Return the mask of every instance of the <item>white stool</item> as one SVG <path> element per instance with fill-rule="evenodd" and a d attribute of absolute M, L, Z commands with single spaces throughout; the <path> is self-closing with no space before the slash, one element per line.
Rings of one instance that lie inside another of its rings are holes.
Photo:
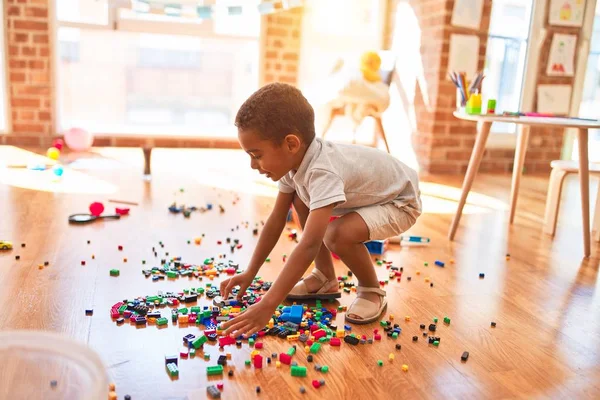
<path fill-rule="evenodd" d="M 545 211 L 544 224 L 544 232 L 552 236 L 555 234 L 556 227 L 561 195 L 562 187 L 565 177 L 569 174 L 577 174 L 579 171 L 578 162 L 570 161 L 556 160 L 551 162 L 552 171 L 551 173 Z M 592 225 L 592 231 L 595 231 L 594 239 L 600 242 L 600 186 L 599 184 L 598 192 Z M 591 176 L 600 177 L 600 164 L 595 163 L 591 163 L 589 167 L 589 172 Z"/>

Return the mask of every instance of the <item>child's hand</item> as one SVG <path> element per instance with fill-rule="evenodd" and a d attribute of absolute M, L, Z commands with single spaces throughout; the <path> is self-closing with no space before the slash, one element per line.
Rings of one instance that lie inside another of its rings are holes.
<path fill-rule="evenodd" d="M 265 327 L 272 316 L 274 308 L 264 301 L 259 301 L 234 318 L 222 324 L 221 327 L 225 329 L 224 336 L 231 334 L 235 337 L 245 334 L 249 336 L 257 332 Z"/>
<path fill-rule="evenodd" d="M 245 293 L 247 288 L 250 286 L 254 277 L 249 274 L 245 271 L 221 282 L 220 287 L 220 293 L 224 300 L 228 299 L 230 294 L 234 287 L 239 285 L 240 289 L 237 296 L 239 301 Z"/>

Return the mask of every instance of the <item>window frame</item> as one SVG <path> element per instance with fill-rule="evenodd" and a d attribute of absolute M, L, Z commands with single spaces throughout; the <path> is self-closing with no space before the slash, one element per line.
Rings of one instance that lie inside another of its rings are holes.
<path fill-rule="evenodd" d="M 583 23 L 577 43 L 575 72 L 572 90 L 570 109 L 570 115 L 575 116 L 579 115 L 583 94 L 587 66 L 589 55 L 597 2 L 599 0 L 587 0 L 584 15 Z M 567 128 L 564 133 L 563 146 L 561 153 L 561 159 L 569 161 L 572 157 L 573 149 L 577 135 L 577 129 Z"/>
<path fill-rule="evenodd" d="M 520 110 L 525 112 L 531 111 L 536 87 L 537 73 L 539 61 L 541 45 L 545 36 L 545 32 L 541 32 L 544 26 L 544 15 L 546 7 L 546 1 L 532 0 L 532 5 L 528 36 L 526 42 L 526 47 L 525 62 L 523 70 L 524 75 L 520 95 Z M 516 149 L 517 136 L 516 133 L 494 132 L 493 125 L 487 141 L 486 148 L 499 149 Z M 496 35 L 489 35 L 488 31 L 488 41 L 490 36 L 498 36 Z"/>
<path fill-rule="evenodd" d="M 0 65 L 4 67 L 4 72 L 1 76 L 2 81 L 0 84 L 4 90 L 2 91 L 3 103 L 2 111 L 4 112 L 4 126 L 0 126 L 0 135 L 8 134 L 12 132 L 12 113 L 10 105 L 9 87 L 8 85 L 10 81 L 9 76 L 9 71 L 7 59 L 9 45 L 6 33 L 7 31 L 7 18 L 3 18 L 2 29 L 0 32 L 0 39 L 3 45 L 3 50 L 0 56 Z M 1 15 L 5 15 L 5 6 L 3 2 L 0 6 Z"/>
<path fill-rule="evenodd" d="M 119 17 L 120 0 L 113 1 L 108 0 L 107 17 L 107 24 L 102 24 L 67 21 L 59 21 L 57 14 L 57 0 L 53 0 L 50 11 L 53 22 L 51 29 L 51 34 L 58 49 L 58 32 L 60 28 L 93 29 L 111 31 L 156 34 L 184 35 L 188 36 L 239 41 L 249 41 L 249 36 L 217 34 L 213 32 L 209 33 L 203 24 L 184 24 L 173 21 L 140 21 Z M 150 133 L 140 134 L 133 132 L 94 132 L 97 136 L 106 137 L 161 137 L 170 138 L 191 137 L 214 138 L 227 142 L 237 143 L 237 138 L 220 136 L 217 131 L 213 136 L 203 135 L 194 135 L 180 134 L 176 130 L 169 133 Z M 52 90 L 52 95 L 55 100 L 53 104 L 53 110 L 56 117 L 56 130 L 61 131 L 67 128 L 62 124 L 58 92 L 60 85 L 60 56 L 56 50 L 52 57 L 55 83 Z M 261 86 L 263 81 L 265 44 L 264 36 L 266 32 L 266 15 L 259 15 L 260 21 L 258 40 L 258 76 L 257 87 Z M 123 4 L 128 4 L 127 0 Z"/>

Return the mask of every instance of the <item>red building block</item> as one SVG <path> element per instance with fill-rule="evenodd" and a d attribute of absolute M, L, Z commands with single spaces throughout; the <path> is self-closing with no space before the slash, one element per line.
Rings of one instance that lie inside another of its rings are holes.
<path fill-rule="evenodd" d="M 310 332 L 313 332 L 319 329 L 320 328 L 316 325 L 311 325 L 310 328 Z"/>
<path fill-rule="evenodd" d="M 264 337 L 266 333 L 265 331 L 259 331 L 258 333 L 258 337 Z"/>
<path fill-rule="evenodd" d="M 263 364 L 263 358 L 262 356 L 257 354 L 257 355 L 254 356 L 253 363 L 255 368 L 262 368 Z"/>
<path fill-rule="evenodd" d="M 235 339 L 229 336 L 218 337 L 219 346 L 222 347 L 229 345 L 235 344 Z"/>
<path fill-rule="evenodd" d="M 335 337 L 333 337 L 332 339 L 331 337 L 330 344 L 332 346 L 340 346 L 341 344 L 341 340 L 339 338 Z"/>
<path fill-rule="evenodd" d="M 379 334 L 375 334 L 374 337 L 374 339 L 379 341 L 380 339 L 381 341 L 381 335 Z"/>
<path fill-rule="evenodd" d="M 279 357 L 279 361 L 282 363 L 287 365 L 291 365 L 291 361 L 292 357 L 289 355 L 285 353 L 280 353 Z"/>
<path fill-rule="evenodd" d="M 256 342 L 254 346 L 257 349 L 263 349 L 263 342 Z"/>
<path fill-rule="evenodd" d="M 315 388 L 319 388 L 320 386 L 320 384 L 318 380 L 313 380 L 312 382 L 312 386 Z"/>
<path fill-rule="evenodd" d="M 326 332 L 322 329 L 320 329 L 313 332 L 313 335 L 316 341 L 322 337 L 326 336 Z"/>

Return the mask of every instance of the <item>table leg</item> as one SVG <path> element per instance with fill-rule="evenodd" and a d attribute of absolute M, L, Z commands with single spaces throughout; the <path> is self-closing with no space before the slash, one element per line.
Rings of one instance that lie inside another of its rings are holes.
<path fill-rule="evenodd" d="M 578 130 L 579 160 L 579 169 L 580 185 L 582 208 L 584 251 L 585 257 L 589 257 L 591 253 L 589 203 L 589 173 L 588 150 L 588 130 L 582 128 Z"/>
<path fill-rule="evenodd" d="M 146 176 L 150 176 L 151 174 L 151 158 L 152 148 L 148 148 L 144 147 L 146 148 L 142 148 L 144 157 L 144 175 Z"/>
<path fill-rule="evenodd" d="M 510 216 L 509 220 L 511 224 L 513 223 L 521 178 L 528 144 L 530 127 L 528 125 L 520 124 L 518 126 L 518 136 L 513 169 L 510 200 Z"/>
<path fill-rule="evenodd" d="M 468 194 L 472 186 L 472 184 L 477 173 L 484 153 L 485 147 L 492 123 L 485 121 L 479 121 L 477 127 L 477 136 L 462 186 L 461 195 L 456 213 L 452 221 L 448 236 L 449 240 L 453 240 L 457 229 Z"/>

